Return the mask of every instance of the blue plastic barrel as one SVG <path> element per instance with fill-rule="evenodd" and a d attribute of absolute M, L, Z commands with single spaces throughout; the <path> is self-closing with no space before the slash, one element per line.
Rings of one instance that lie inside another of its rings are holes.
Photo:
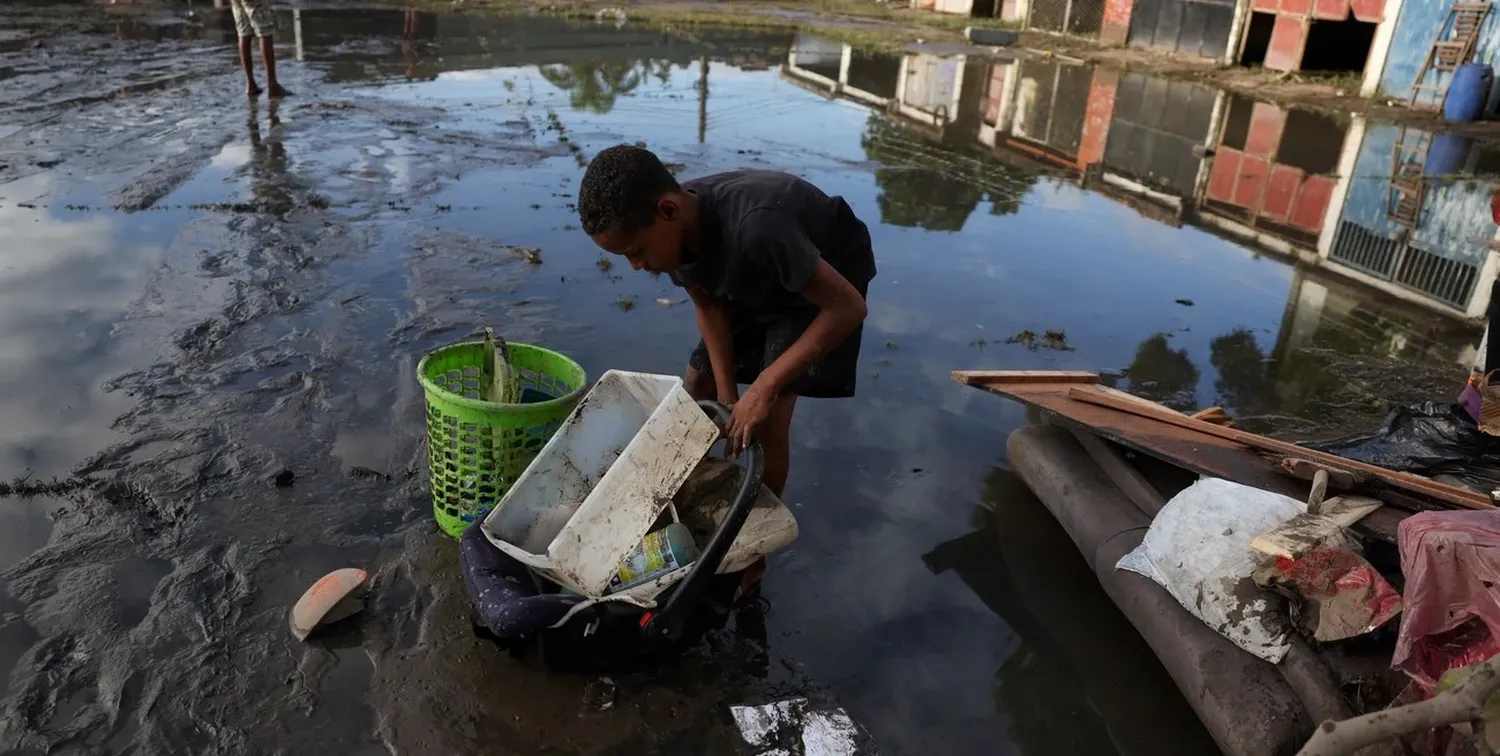
<path fill-rule="evenodd" d="M 1437 134 L 1432 141 L 1424 165 L 1423 172 L 1425 177 L 1433 177 L 1433 184 L 1445 186 L 1452 182 L 1454 175 L 1461 173 L 1475 142 L 1470 137 L 1450 132 Z"/>
<path fill-rule="evenodd" d="M 1487 64 L 1466 64 L 1457 69 L 1449 87 L 1443 109 L 1444 118 L 1451 122 L 1471 122 L 1479 119 L 1487 102 L 1493 80 L 1493 68 Z"/>

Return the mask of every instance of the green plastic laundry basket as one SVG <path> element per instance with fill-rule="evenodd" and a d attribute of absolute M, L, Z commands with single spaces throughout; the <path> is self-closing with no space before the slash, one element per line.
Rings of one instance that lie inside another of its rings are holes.
<path fill-rule="evenodd" d="M 472 522 L 483 519 L 518 478 L 582 397 L 587 383 L 586 373 L 576 362 L 556 352 L 527 344 L 509 343 L 512 365 L 521 375 L 521 404 L 500 404 L 477 399 L 485 348 L 484 342 L 465 342 L 441 348 L 425 356 L 418 365 L 418 376 L 426 397 L 430 481 L 436 521 L 444 532 L 457 539 Z"/>

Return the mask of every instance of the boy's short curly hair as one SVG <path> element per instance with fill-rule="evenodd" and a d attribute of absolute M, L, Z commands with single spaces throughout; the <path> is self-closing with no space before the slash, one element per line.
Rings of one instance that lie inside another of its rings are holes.
<path fill-rule="evenodd" d="M 665 193 L 679 189 L 679 184 L 658 157 L 643 147 L 622 144 L 603 150 L 594 157 L 584 174 L 579 191 L 578 210 L 583 230 L 591 236 L 614 230 L 635 231 L 648 226 L 654 221 L 657 200 Z"/>

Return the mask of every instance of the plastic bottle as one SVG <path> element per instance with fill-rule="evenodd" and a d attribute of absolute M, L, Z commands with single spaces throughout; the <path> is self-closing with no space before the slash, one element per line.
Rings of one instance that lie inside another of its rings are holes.
<path fill-rule="evenodd" d="M 614 593 L 654 579 L 696 561 L 701 553 L 688 528 L 680 523 L 672 523 L 666 527 L 648 534 L 637 548 L 622 560 L 616 576 L 606 589 L 606 593 Z"/>

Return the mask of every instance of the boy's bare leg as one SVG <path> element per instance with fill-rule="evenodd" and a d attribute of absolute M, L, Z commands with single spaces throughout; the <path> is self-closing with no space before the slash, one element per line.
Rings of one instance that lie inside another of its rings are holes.
<path fill-rule="evenodd" d="M 255 80 L 252 56 L 252 39 L 247 36 L 238 37 L 239 49 L 239 56 L 246 79 L 247 89 L 247 96 L 255 97 L 262 93 Z"/>
<path fill-rule="evenodd" d="M 700 371 L 690 365 L 686 368 L 683 381 L 686 389 L 695 401 L 712 400 L 717 400 L 717 391 L 714 378 L 711 372 Z"/>
<path fill-rule="evenodd" d="M 781 499 L 789 474 L 790 450 L 790 428 L 797 395 L 785 393 L 778 398 L 764 424 L 759 431 L 759 437 L 765 454 L 765 468 L 763 478 L 763 484 Z"/>
<path fill-rule="evenodd" d="M 267 77 L 269 96 L 275 98 L 288 96 L 290 92 L 283 88 L 277 79 L 274 46 L 274 38 L 270 36 L 260 37 L 260 48 Z"/>

